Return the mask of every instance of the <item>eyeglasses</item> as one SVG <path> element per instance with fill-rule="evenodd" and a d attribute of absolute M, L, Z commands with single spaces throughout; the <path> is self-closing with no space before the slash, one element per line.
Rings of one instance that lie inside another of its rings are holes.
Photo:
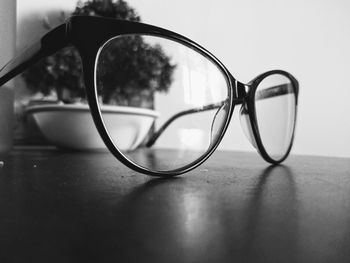
<path fill-rule="evenodd" d="M 141 23 L 104 18 L 79 16 L 70 18 L 66 23 L 59 26 L 48 33 L 38 42 L 30 47 L 3 67 L 0 72 L 0 86 L 39 60 L 50 55 L 67 46 L 74 46 L 81 56 L 86 96 L 95 125 L 106 146 L 117 159 L 130 168 L 142 173 L 159 176 L 174 176 L 190 171 L 205 161 L 218 146 L 226 131 L 235 107 L 240 106 L 239 115 L 243 130 L 249 140 L 267 162 L 277 164 L 286 159 L 292 147 L 296 120 L 299 84 L 291 74 L 281 70 L 273 70 L 260 75 L 247 84 L 237 81 L 217 58 L 196 43 L 176 33 L 157 27 Z M 137 93 L 133 100 L 154 110 L 145 110 L 129 116 L 128 120 L 121 123 L 124 134 L 134 135 L 133 147 L 126 147 L 125 142 L 128 138 L 115 131 L 116 125 L 112 105 L 119 105 L 130 92 Z M 142 115 L 144 124 L 140 129 L 133 117 Z"/>

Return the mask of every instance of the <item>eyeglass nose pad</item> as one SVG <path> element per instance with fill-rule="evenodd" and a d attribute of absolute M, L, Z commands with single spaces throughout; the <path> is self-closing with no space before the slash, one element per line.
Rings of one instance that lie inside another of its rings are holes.
<path fill-rule="evenodd" d="M 253 147 L 257 149 L 257 145 L 255 139 L 252 129 L 251 123 L 250 121 L 247 107 L 245 103 L 243 103 L 242 108 L 241 106 L 239 117 L 240 115 L 240 121 L 242 129 L 245 135 L 250 142 L 253 146 Z"/>
<path fill-rule="evenodd" d="M 227 102 L 226 102 L 221 106 L 220 106 L 214 116 L 211 127 L 211 144 L 217 141 L 217 137 L 220 133 L 219 132 L 223 123 L 225 116 L 227 116 L 228 106 Z"/>

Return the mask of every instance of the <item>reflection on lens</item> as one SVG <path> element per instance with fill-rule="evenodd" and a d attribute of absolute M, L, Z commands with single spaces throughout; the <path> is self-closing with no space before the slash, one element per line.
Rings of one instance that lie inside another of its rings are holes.
<path fill-rule="evenodd" d="M 138 34 L 118 36 L 109 40 L 101 47 L 96 60 L 95 73 L 95 83 L 99 98 L 101 114 L 107 130 L 114 144 L 131 161 L 153 171 L 169 171 L 182 168 L 203 157 L 218 140 L 228 117 L 227 105 L 229 93 L 229 88 L 226 76 L 212 60 L 198 51 L 176 41 L 156 36 Z"/>
<path fill-rule="evenodd" d="M 283 75 L 279 74 L 273 74 L 262 80 L 259 84 L 255 94 L 255 107 L 257 124 L 261 140 L 266 152 L 273 160 L 278 161 L 286 154 L 292 141 L 296 115 L 296 98 L 295 89 L 290 79 Z"/>

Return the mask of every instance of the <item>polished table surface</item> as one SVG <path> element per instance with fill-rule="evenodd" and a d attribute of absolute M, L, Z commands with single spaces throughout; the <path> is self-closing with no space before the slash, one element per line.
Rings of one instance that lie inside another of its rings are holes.
<path fill-rule="evenodd" d="M 0 169 L 0 262 L 197 262 L 350 262 L 350 159 L 317 157 L 291 156 L 282 166 L 268 166 L 256 153 L 217 152 L 204 164 L 188 174 L 172 179 L 159 179 L 139 174 L 128 169 L 107 153 L 70 153 L 51 150 L 15 150 L 11 155 L 3 158 Z"/>

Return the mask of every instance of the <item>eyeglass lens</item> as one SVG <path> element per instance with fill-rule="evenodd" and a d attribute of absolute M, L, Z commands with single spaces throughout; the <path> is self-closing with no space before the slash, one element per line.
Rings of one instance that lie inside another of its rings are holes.
<path fill-rule="evenodd" d="M 107 41 L 100 49 L 95 64 L 95 84 L 99 99 L 100 112 L 107 131 L 115 146 L 132 162 L 152 171 L 169 171 L 182 168 L 202 158 L 217 143 L 228 117 L 229 86 L 227 78 L 220 68 L 208 57 L 199 51 L 177 41 L 158 36 L 134 34 L 118 36 Z"/>
<path fill-rule="evenodd" d="M 287 153 L 292 140 L 296 115 L 296 96 L 294 87 L 290 79 L 283 75 L 279 74 L 273 74 L 264 78 L 259 84 L 256 91 L 254 99 L 256 120 L 261 141 L 267 154 L 274 160 L 278 161 L 280 159 Z"/>

